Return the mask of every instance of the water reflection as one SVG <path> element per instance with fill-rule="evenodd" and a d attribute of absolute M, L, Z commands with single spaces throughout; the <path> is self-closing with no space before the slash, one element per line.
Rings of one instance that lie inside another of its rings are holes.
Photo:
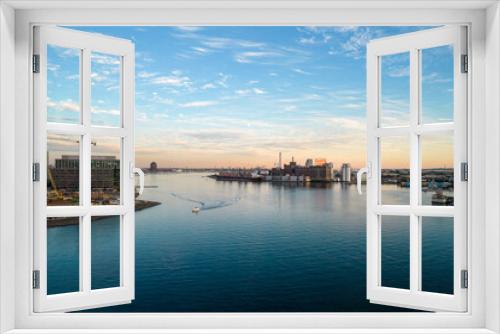
<path fill-rule="evenodd" d="M 162 205 L 136 212 L 136 299 L 130 304 L 100 309 L 107 312 L 360 312 L 394 311 L 398 309 L 372 304 L 366 298 L 366 197 L 358 194 L 354 185 L 328 184 L 313 184 L 298 186 L 281 183 L 245 183 L 216 181 L 197 173 L 147 174 L 146 184 L 159 186 L 145 191 L 142 199 L 161 201 Z M 233 204 L 206 211 L 198 215 L 190 213 L 194 203 L 171 195 L 178 194 L 188 199 L 207 201 L 241 199 Z M 440 266 L 450 260 L 446 252 L 439 260 L 426 262 L 426 272 L 433 280 L 450 280 L 449 276 L 433 276 L 433 266 Z M 65 248 L 64 227 L 48 228 L 49 239 Z M 395 270 L 391 280 L 395 284 L 408 278 L 403 270 Z M 399 243 L 396 235 L 384 244 L 398 253 Z M 66 285 L 64 277 L 55 275 L 49 279 L 54 284 Z M 388 189 L 396 196 L 398 191 L 408 191 L 391 185 Z M 437 229 L 433 240 L 442 238 Z M 431 244 L 427 250 L 430 255 L 434 251 Z M 73 240 L 68 232 L 68 243 Z"/>

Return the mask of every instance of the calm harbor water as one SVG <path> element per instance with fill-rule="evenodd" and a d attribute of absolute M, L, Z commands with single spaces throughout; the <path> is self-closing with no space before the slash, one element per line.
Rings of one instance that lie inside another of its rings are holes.
<path fill-rule="evenodd" d="M 364 195 L 358 195 L 355 186 L 339 184 L 310 184 L 306 186 L 266 183 L 217 182 L 201 173 L 147 174 L 145 184 L 159 186 L 145 190 L 142 199 L 160 201 L 162 205 L 141 211 L 136 213 L 136 298 L 131 304 L 100 309 L 107 312 L 329 312 L 396 311 L 400 309 L 371 304 L 366 300 L 365 283 L 366 206 Z M 453 283 L 452 268 L 453 223 L 449 218 L 425 218 L 422 228 L 423 290 L 449 293 Z M 49 293 L 78 291 L 78 226 L 48 228 L 48 281 Z M 382 220 L 382 285 L 406 288 L 409 284 L 409 229 L 407 217 L 393 217 Z M 116 217 L 92 222 L 92 288 L 116 286 L 119 281 L 119 223 Z M 384 185 L 386 195 L 402 200 L 408 197 L 408 190 Z M 192 213 L 192 207 L 201 207 L 199 214 Z"/>

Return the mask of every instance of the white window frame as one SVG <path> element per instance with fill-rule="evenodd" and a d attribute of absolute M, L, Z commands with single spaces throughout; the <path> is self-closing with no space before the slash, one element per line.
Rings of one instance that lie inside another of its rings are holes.
<path fill-rule="evenodd" d="M 462 286 L 462 271 L 467 269 L 467 182 L 461 178 L 461 163 L 467 163 L 467 83 L 468 73 L 463 73 L 462 55 L 467 55 L 467 29 L 463 26 L 445 26 L 421 31 L 375 39 L 367 45 L 367 162 L 370 169 L 367 175 L 367 297 L 373 303 L 425 310 L 445 310 L 462 312 L 467 310 L 467 289 Z M 424 124 L 422 120 L 422 50 L 442 46 L 453 46 L 453 121 L 444 123 Z M 451 217 L 453 221 L 453 294 L 441 294 L 422 290 L 422 217 Z M 453 142 L 454 190 L 454 206 L 421 205 L 421 183 L 422 161 L 421 139 L 423 134 L 449 134 Z M 384 56 L 394 55 L 407 53 L 409 57 L 409 89 L 408 124 L 404 126 L 382 126 L 382 60 Z M 384 217 L 397 216 L 409 220 L 409 289 L 382 286 L 382 226 Z M 408 205 L 388 205 L 381 202 L 382 140 L 392 137 L 408 139 L 410 180 L 409 201 Z"/>
<path fill-rule="evenodd" d="M 34 239 L 33 268 L 39 272 L 39 288 L 34 290 L 34 308 L 36 312 L 79 310 L 128 303 L 134 299 L 135 278 L 134 249 L 135 222 L 134 201 L 135 197 L 134 168 L 135 155 L 134 146 L 134 117 L 135 55 L 133 42 L 127 40 L 51 26 L 35 26 L 34 31 L 34 53 L 40 57 L 39 73 L 33 75 L 34 105 L 33 127 L 34 131 L 34 161 L 39 164 L 39 181 L 33 184 L 34 212 L 33 235 Z M 80 68 L 79 74 L 80 84 L 80 124 L 74 124 L 47 122 L 47 49 L 49 45 L 79 50 Z M 47 295 L 47 217 L 75 217 L 79 219 L 79 291 Z M 79 136 L 79 170 L 80 178 L 79 187 L 80 201 L 78 206 L 47 206 L 47 136 L 53 134 Z M 92 124 L 91 99 L 91 56 L 94 51 L 118 57 L 120 64 L 119 78 L 120 82 L 120 127 L 98 126 Z M 92 290 L 91 271 L 92 246 L 91 235 L 92 224 L 91 219 L 95 216 L 118 216 L 120 227 L 118 231 L 120 248 L 119 265 L 119 286 Z M 120 182 L 120 205 L 91 205 L 91 171 L 92 141 L 107 136 L 119 140 Z"/>
<path fill-rule="evenodd" d="M 500 331 L 500 229 L 497 225 L 500 218 L 499 145 L 500 73 L 500 12 L 496 1 L 412 1 L 334 1 L 299 1 L 286 3 L 279 1 L 229 3 L 218 1 L 197 2 L 193 1 L 162 3 L 155 1 L 76 1 L 72 2 L 11 0 L 0 3 L 0 218 L 0 332 L 16 329 L 15 333 L 48 333 L 47 329 L 64 329 L 65 333 L 107 333 L 111 329 L 129 329 L 128 333 L 143 332 L 147 329 L 161 329 L 172 334 L 177 329 L 191 329 L 190 333 L 200 332 L 281 333 L 289 331 L 296 333 L 339 333 L 343 332 L 384 333 L 430 333 L 491 333 Z M 350 313 L 246 314 L 33 314 L 32 309 L 31 268 L 32 226 L 33 213 L 31 172 L 32 154 L 32 87 L 30 70 L 31 32 L 34 24 L 145 25 L 360 25 L 467 24 L 470 28 L 471 87 L 468 92 L 470 113 L 468 117 L 470 168 L 468 215 L 470 234 L 468 252 L 470 263 L 468 310 L 466 314 L 448 313 L 418 314 L 413 312 L 397 314 Z"/>

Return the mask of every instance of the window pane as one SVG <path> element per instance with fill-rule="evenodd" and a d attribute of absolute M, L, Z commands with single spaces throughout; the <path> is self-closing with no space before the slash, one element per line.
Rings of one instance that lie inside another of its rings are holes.
<path fill-rule="evenodd" d="M 449 122 L 453 121 L 454 83 L 454 68 L 453 47 L 451 46 L 443 46 L 421 50 L 421 87 L 422 91 L 421 102 L 421 115 L 422 123 L 428 123 Z"/>
<path fill-rule="evenodd" d="M 453 157 L 453 135 L 450 131 L 449 133 L 426 135 L 420 135 L 422 172 L 421 176 L 422 180 L 422 199 L 421 201 L 423 205 L 436 205 L 453 206 L 454 200 L 454 180 Z"/>
<path fill-rule="evenodd" d="M 92 84 L 91 95 L 91 121 L 92 125 L 120 127 L 121 123 L 121 57 L 117 56 L 94 52 L 91 56 L 91 80 Z"/>
<path fill-rule="evenodd" d="M 47 122 L 72 123 L 80 123 L 80 59 L 81 49 L 66 48 L 52 45 L 47 45 Z"/>
<path fill-rule="evenodd" d="M 91 229 L 91 289 L 98 289 L 116 287 L 120 286 L 120 216 L 97 216 L 92 218 Z"/>
<path fill-rule="evenodd" d="M 120 175 L 121 138 L 111 137 L 94 137 L 92 141 L 91 181 L 92 185 L 92 196 L 91 201 L 93 205 L 120 205 L 120 183 L 121 179 Z"/>
<path fill-rule="evenodd" d="M 50 134 L 47 139 L 47 206 L 66 205 L 64 206 L 79 205 L 79 192 L 80 176 L 79 172 L 80 162 L 80 136 L 60 135 Z"/>
<path fill-rule="evenodd" d="M 55 294 L 79 291 L 79 229 L 80 217 L 54 217 L 47 219 L 47 294 Z"/>
<path fill-rule="evenodd" d="M 409 137 L 388 137 L 380 138 L 380 154 L 381 176 L 381 198 L 380 203 L 384 205 L 409 205 L 410 170 L 409 172 L 410 156 Z"/>
<path fill-rule="evenodd" d="M 390 55 L 380 57 L 381 81 L 381 89 L 380 96 L 381 106 L 380 125 L 384 127 L 387 126 L 409 126 L 409 105 L 410 101 L 409 88 L 410 81 L 409 70 L 409 63 L 410 61 L 409 52 Z"/>
<path fill-rule="evenodd" d="M 453 294 L 453 287 L 454 283 L 453 276 L 453 268 L 454 264 L 453 257 L 453 228 L 454 230 L 453 218 L 449 217 L 422 217 L 422 291 Z"/>
<path fill-rule="evenodd" d="M 382 282 L 382 286 L 396 288 L 409 289 L 410 285 L 410 246 L 409 242 L 410 234 L 410 221 L 408 216 L 383 216 L 381 219 L 381 259 L 382 269 L 381 274 Z"/>

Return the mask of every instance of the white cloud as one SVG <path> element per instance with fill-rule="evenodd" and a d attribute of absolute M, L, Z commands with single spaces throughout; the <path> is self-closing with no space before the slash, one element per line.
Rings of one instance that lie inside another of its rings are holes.
<path fill-rule="evenodd" d="M 334 27 L 333 29 L 338 32 L 352 32 L 357 30 L 360 28 L 357 26 L 341 26 L 337 27 Z"/>
<path fill-rule="evenodd" d="M 284 109 L 285 111 L 290 112 L 295 111 L 297 108 L 297 106 L 293 105 L 287 105 L 289 106 L 285 106 Z"/>
<path fill-rule="evenodd" d="M 329 95 L 338 100 L 346 100 L 350 101 L 364 99 L 365 97 L 365 91 L 360 89 L 344 89 L 342 90 L 336 90 L 329 93 Z"/>
<path fill-rule="evenodd" d="M 182 104 L 180 104 L 180 107 L 185 108 L 200 108 L 212 106 L 218 104 L 218 102 L 216 101 L 210 100 L 206 100 L 204 101 L 195 101 L 189 102 Z"/>
<path fill-rule="evenodd" d="M 310 101 L 321 100 L 323 97 L 317 94 L 307 94 L 297 97 L 280 99 L 279 102 L 286 103 L 295 103 L 299 102 Z"/>
<path fill-rule="evenodd" d="M 393 77 L 397 78 L 402 77 L 408 77 L 409 75 L 409 67 L 407 66 L 403 67 L 396 67 L 389 70 L 388 75 L 389 77 Z"/>
<path fill-rule="evenodd" d="M 153 72 L 142 71 L 137 74 L 137 75 L 139 78 L 148 79 L 146 78 L 151 78 L 157 75 L 157 73 Z"/>
<path fill-rule="evenodd" d="M 92 72 L 91 74 L 91 78 L 93 82 L 103 82 L 107 80 L 107 77 L 96 72 Z"/>
<path fill-rule="evenodd" d="M 148 63 L 153 63 L 154 61 L 154 59 L 146 52 L 136 51 L 136 53 L 135 54 L 137 63 L 143 63 L 141 62 Z"/>
<path fill-rule="evenodd" d="M 422 76 L 422 81 L 430 83 L 449 83 L 453 81 L 453 79 L 448 77 L 449 78 L 443 77 L 440 73 L 434 72 Z"/>
<path fill-rule="evenodd" d="M 66 99 L 68 100 L 62 100 L 58 101 L 48 100 L 47 103 L 47 107 L 53 110 L 58 111 L 62 111 L 79 112 L 80 110 L 80 105 L 74 101 L 70 99 Z"/>
<path fill-rule="evenodd" d="M 240 63 L 251 63 L 258 59 L 283 56 L 282 55 L 282 54 L 277 52 L 271 51 L 249 51 L 245 52 L 241 52 L 236 54 L 235 56 L 235 60 Z"/>
<path fill-rule="evenodd" d="M 244 89 L 236 90 L 235 93 L 241 96 L 247 96 L 252 94 L 259 95 L 266 94 L 266 93 L 263 89 L 257 88 L 256 87 L 254 88 Z"/>
<path fill-rule="evenodd" d="M 341 109 L 356 110 L 357 110 L 365 108 L 365 104 L 363 103 L 347 103 L 337 106 Z"/>
<path fill-rule="evenodd" d="M 186 76 L 178 75 L 181 74 L 175 71 L 171 73 L 173 74 L 172 75 L 166 76 L 161 76 L 153 77 L 151 81 L 152 84 L 161 85 L 165 85 L 177 87 L 188 87 L 192 85 L 192 82 L 190 78 Z"/>
<path fill-rule="evenodd" d="M 337 128 L 339 128 L 347 131 L 365 131 L 366 129 L 366 122 L 365 120 L 350 118 L 337 117 L 333 118 L 329 118 L 328 123 Z"/>
<path fill-rule="evenodd" d="M 297 27 L 298 32 L 303 35 L 298 39 L 298 43 L 304 45 L 312 45 L 327 44 L 333 37 L 331 33 L 332 29 L 329 27 Z"/>
<path fill-rule="evenodd" d="M 91 61 L 101 65 L 120 65 L 120 58 L 117 56 L 108 55 L 97 53 L 93 53 L 91 57 Z"/>
<path fill-rule="evenodd" d="M 155 103 L 166 105 L 172 105 L 174 104 L 174 100 L 160 96 L 157 92 L 153 92 L 152 95 L 153 95 L 151 101 Z"/>
<path fill-rule="evenodd" d="M 116 116 L 117 114 L 119 117 L 120 113 L 120 110 L 114 109 L 105 109 L 92 107 L 91 110 L 92 113 L 103 114 L 112 115 Z"/>
<path fill-rule="evenodd" d="M 202 30 L 204 28 L 197 26 L 177 26 L 176 29 L 183 31 L 190 32 L 194 32 Z"/>
<path fill-rule="evenodd" d="M 200 47 L 191 47 L 192 50 L 196 53 L 202 55 L 207 54 L 212 52 L 212 50 L 206 48 Z"/>
<path fill-rule="evenodd" d="M 201 87 L 203 90 L 214 89 L 216 88 L 215 84 L 211 83 L 206 83 L 208 84 L 205 84 Z"/>
<path fill-rule="evenodd" d="M 47 66 L 47 70 L 51 72 L 58 72 L 60 70 L 60 66 L 61 65 L 57 64 L 48 63 Z"/>
<path fill-rule="evenodd" d="M 220 86 L 226 88 L 228 87 L 227 83 L 228 79 L 229 81 L 230 75 L 225 74 L 221 72 L 222 73 L 218 73 L 219 79 L 215 82 Z"/>
<path fill-rule="evenodd" d="M 106 87 L 107 92 L 108 91 L 111 91 L 120 89 L 120 85 L 114 85 Z"/>
<path fill-rule="evenodd" d="M 196 41 L 198 45 L 189 47 L 188 49 L 176 54 L 180 57 L 185 58 L 192 58 L 195 56 L 201 56 L 213 52 L 218 52 L 222 50 L 227 50 L 234 53 L 234 61 L 241 63 L 252 63 L 258 61 L 263 64 L 281 65 L 285 64 L 302 62 L 310 53 L 301 49 L 295 49 L 281 45 L 234 38 L 212 36 L 208 36 L 194 32 L 196 31 L 179 30 L 177 33 L 171 35 L 182 40 L 190 39 Z M 276 57 L 280 57 L 280 62 L 275 59 Z"/>
<path fill-rule="evenodd" d="M 135 116 L 135 120 L 141 122 L 146 122 L 150 120 L 149 116 L 146 113 L 142 112 L 136 112 Z"/>
<path fill-rule="evenodd" d="M 363 58 L 366 45 L 371 40 L 377 37 L 379 34 L 378 32 L 366 27 L 363 28 L 355 29 L 352 34 L 348 39 L 348 40 L 341 44 L 341 49 L 344 54 L 355 59 Z M 337 52 L 337 50 L 333 50 L 333 52 Z"/>
<path fill-rule="evenodd" d="M 312 44 L 310 45 L 316 44 L 316 40 L 314 36 L 313 36 L 306 38 L 307 37 L 302 37 L 299 39 L 299 43 L 302 44 Z"/>
<path fill-rule="evenodd" d="M 236 47 L 249 48 L 256 48 L 265 46 L 265 44 L 263 43 L 244 40 L 216 37 L 202 37 L 200 43 L 205 46 L 217 49 L 232 48 Z"/>
<path fill-rule="evenodd" d="M 293 71 L 300 74 L 305 75 L 310 75 L 313 73 L 308 72 L 298 68 L 294 68 Z"/>

